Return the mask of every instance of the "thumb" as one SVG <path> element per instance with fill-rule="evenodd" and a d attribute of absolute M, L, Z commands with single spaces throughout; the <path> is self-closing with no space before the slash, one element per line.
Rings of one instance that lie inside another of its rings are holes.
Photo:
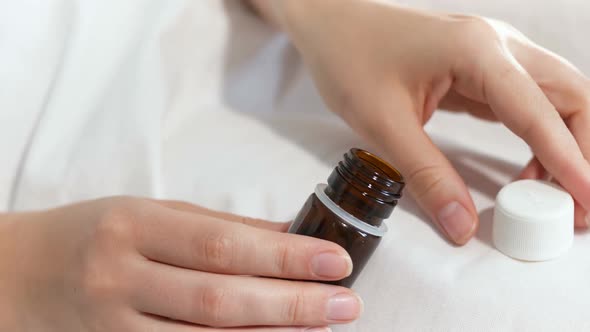
<path fill-rule="evenodd" d="M 423 129 L 422 125 L 413 112 L 408 112 L 398 116 L 394 121 L 386 121 L 380 135 L 381 149 L 385 148 L 384 154 L 400 171 L 404 177 L 409 191 L 419 205 L 429 216 L 437 228 L 452 242 L 458 245 L 463 245 L 472 237 L 478 227 L 478 216 L 473 202 L 466 186 L 462 179 L 449 161 L 433 143 Z"/>

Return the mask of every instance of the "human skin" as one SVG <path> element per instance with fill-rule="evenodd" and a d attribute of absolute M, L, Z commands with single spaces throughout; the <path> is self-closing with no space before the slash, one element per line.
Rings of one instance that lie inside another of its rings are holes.
<path fill-rule="evenodd" d="M 47 210 L 0 215 L 0 331 L 162 331 L 166 332 L 213 331 L 225 326 L 227 331 L 302 331 L 309 328 L 325 331 L 327 325 L 354 321 L 363 309 L 359 298 L 348 288 L 292 280 L 336 280 L 347 276 L 352 268 L 350 259 L 341 247 L 326 241 L 284 233 L 286 224 L 271 223 L 208 210 L 188 203 L 125 197 L 110 197 Z M 477 17 L 421 11 L 368 0 L 254 0 L 250 3 L 270 22 L 285 31 L 303 56 L 327 105 L 371 143 L 379 144 L 382 154 L 405 174 L 410 192 L 446 236 L 457 245 L 467 242 L 477 227 L 477 214 L 464 183 L 445 157 L 428 138 L 422 127 L 437 107 L 466 112 L 484 119 L 501 121 L 530 144 L 536 158 L 524 169 L 522 177 L 541 178 L 547 171 L 577 199 L 576 226 L 585 227 L 585 211 L 590 208 L 590 167 L 584 158 L 590 153 L 588 79 L 563 59 L 543 49 L 506 24 Z"/>
<path fill-rule="evenodd" d="M 297 280 L 337 280 L 349 275 L 353 264 L 344 249 L 331 242 L 285 233 L 288 224 L 263 221 L 210 210 L 187 203 L 126 197 L 113 197 L 89 201 L 45 211 L 12 214 L 0 216 L 0 331 L 138 331 L 159 331 L 166 332 L 211 331 L 224 327 L 224 331 L 245 331 L 245 326 L 260 326 L 247 331 L 303 331 L 310 327 L 326 332 L 322 326 L 350 322 L 358 317 L 362 309 L 360 299 L 348 288 Z"/>
<path fill-rule="evenodd" d="M 575 226 L 587 229 L 590 220 L 586 213 L 590 208 L 590 166 L 587 161 L 590 156 L 590 81 L 568 61 L 535 44 L 507 23 L 475 16 L 441 13 L 398 6 L 384 1 L 362 0 L 287 0 L 283 1 L 251 0 L 251 4 L 261 16 L 287 34 L 304 59 L 326 104 L 369 142 L 405 176 L 409 191 L 440 231 L 452 242 L 459 245 L 465 244 L 474 234 L 478 225 L 478 215 L 465 183 L 446 157 L 432 142 L 422 127 L 437 108 L 466 113 L 486 120 L 499 121 L 529 144 L 534 155 L 533 159 L 519 177 L 540 179 L 550 175 L 574 196 L 576 203 Z"/>

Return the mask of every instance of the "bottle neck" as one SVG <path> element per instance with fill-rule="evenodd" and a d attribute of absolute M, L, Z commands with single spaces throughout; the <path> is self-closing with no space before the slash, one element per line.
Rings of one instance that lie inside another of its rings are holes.
<path fill-rule="evenodd" d="M 328 178 L 328 184 L 325 190 L 326 195 L 337 205 L 360 220 L 374 226 L 380 226 L 384 220 L 390 216 L 402 194 L 405 183 L 400 173 L 394 168 L 378 157 L 366 151 L 358 149 L 351 149 L 338 164 Z"/>

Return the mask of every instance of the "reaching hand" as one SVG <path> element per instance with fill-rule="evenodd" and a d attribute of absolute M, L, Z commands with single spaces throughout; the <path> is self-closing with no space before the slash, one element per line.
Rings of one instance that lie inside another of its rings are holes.
<path fill-rule="evenodd" d="M 478 224 L 478 216 L 466 185 L 447 159 L 428 137 L 422 127 L 437 108 L 467 112 L 479 118 L 500 121 L 529 144 L 536 158 L 525 169 L 521 177 L 541 178 L 546 170 L 577 199 L 576 226 L 587 227 L 586 211 L 590 211 L 590 166 L 587 161 L 590 156 L 590 81 L 567 61 L 535 44 L 508 24 L 475 16 L 453 15 L 410 9 L 372 0 L 275 1 L 251 0 L 260 12 L 285 30 L 304 58 L 327 105 L 367 140 L 380 148 L 384 155 L 405 175 L 409 191 L 442 232 L 455 244 L 464 244 L 471 238 Z"/>

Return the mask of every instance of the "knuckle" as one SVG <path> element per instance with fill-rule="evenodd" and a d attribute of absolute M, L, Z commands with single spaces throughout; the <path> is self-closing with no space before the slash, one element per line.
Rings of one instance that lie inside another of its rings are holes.
<path fill-rule="evenodd" d="M 478 38 L 496 38 L 498 35 L 496 30 L 488 19 L 478 16 L 464 16 L 462 20 L 461 19 L 459 24 L 461 31 L 469 36 L 472 36 Z"/>
<path fill-rule="evenodd" d="M 103 214 L 98 223 L 94 234 L 97 239 L 101 241 L 111 242 L 114 241 L 126 240 L 133 235 L 134 224 L 136 216 L 132 208 L 124 205 L 118 205 L 108 209 L 104 214 Z"/>
<path fill-rule="evenodd" d="M 544 131 L 545 124 L 545 120 L 540 117 L 528 117 L 525 119 L 516 119 L 511 126 L 514 133 L 521 138 L 530 145 L 535 145 L 536 138 L 538 134 Z"/>
<path fill-rule="evenodd" d="M 287 301 L 282 312 L 282 318 L 286 324 L 300 324 L 304 323 L 305 319 L 306 295 L 304 290 L 300 289 L 295 292 Z"/>
<path fill-rule="evenodd" d="M 274 271 L 277 276 L 287 276 L 289 273 L 289 258 L 291 255 L 291 250 L 289 246 L 282 243 L 276 243 L 274 251 L 274 267 L 275 271 Z"/>
<path fill-rule="evenodd" d="M 198 306 L 202 314 L 202 323 L 214 327 L 223 325 L 223 314 L 226 310 L 227 296 L 227 290 L 221 287 L 209 287 L 202 290 L 198 299 Z"/>
<path fill-rule="evenodd" d="M 86 298 L 95 299 L 103 299 L 124 292 L 127 285 L 125 274 L 130 273 L 128 268 L 120 259 L 127 250 L 125 246 L 131 243 L 130 238 L 133 234 L 133 217 L 129 209 L 123 205 L 116 204 L 112 207 L 107 209 L 99 219 L 93 231 L 89 236 L 85 249 L 80 253 L 77 267 L 79 285 Z"/>
<path fill-rule="evenodd" d="M 103 263 L 102 259 L 90 256 L 83 265 L 80 281 L 81 292 L 85 295 L 83 297 L 93 301 L 110 298 L 116 295 L 119 285 L 114 274 L 111 271 L 108 264 Z"/>
<path fill-rule="evenodd" d="M 248 225 L 252 223 L 253 223 L 254 219 L 246 216 L 239 216 L 238 222 L 241 224 Z"/>
<path fill-rule="evenodd" d="M 407 181 L 408 185 L 412 189 L 415 199 L 419 200 L 428 196 L 438 188 L 443 182 L 445 178 L 445 174 L 448 174 L 449 169 L 447 167 L 439 165 L 427 165 L 418 168 L 408 174 Z"/>
<path fill-rule="evenodd" d="M 212 269 L 224 271 L 231 269 L 234 264 L 237 244 L 237 237 L 231 230 L 218 233 L 212 233 L 207 236 L 204 242 L 204 248 L 203 252 L 205 257 L 206 262 Z"/>
<path fill-rule="evenodd" d="M 494 74 L 494 78 L 500 81 L 508 82 L 512 81 L 513 82 L 521 77 L 523 73 L 522 69 L 518 67 L 518 65 L 505 58 L 501 58 L 494 63 L 493 70 L 489 73 Z"/>
<path fill-rule="evenodd" d="M 501 44 L 501 37 L 492 23 L 492 22 L 485 18 L 477 16 L 470 16 L 462 15 L 460 16 L 456 16 L 453 32 L 456 37 L 452 39 L 459 43 L 458 47 L 464 51 L 481 53 L 481 48 Z"/>

